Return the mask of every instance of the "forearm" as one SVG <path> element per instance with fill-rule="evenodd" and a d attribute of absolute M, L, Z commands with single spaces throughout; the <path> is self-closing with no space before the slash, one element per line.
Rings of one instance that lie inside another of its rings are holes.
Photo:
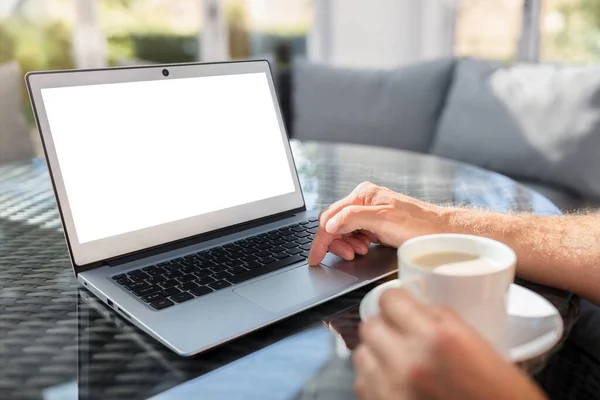
<path fill-rule="evenodd" d="M 600 305 L 600 215 L 570 216 L 539 216 L 512 214 L 504 214 L 462 209 L 450 209 L 446 214 L 449 230 L 453 232 L 468 233 L 489 237 L 503 242 L 515 250 L 518 257 L 517 275 L 528 280 L 574 292 Z"/>

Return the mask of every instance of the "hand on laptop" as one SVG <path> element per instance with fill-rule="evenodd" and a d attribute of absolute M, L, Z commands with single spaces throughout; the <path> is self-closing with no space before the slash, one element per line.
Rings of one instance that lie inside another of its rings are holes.
<path fill-rule="evenodd" d="M 399 289 L 389 289 L 380 298 L 381 316 L 374 317 L 361 324 L 359 333 L 361 343 L 354 353 L 354 360 L 357 376 L 354 389 L 361 400 L 421 399 L 532 399 L 545 399 L 543 395 L 535 385 L 513 365 L 508 363 L 487 343 L 450 310 L 426 305 L 415 300 L 409 293 Z"/>
<path fill-rule="evenodd" d="M 356 254 L 362 255 L 367 254 L 369 243 L 379 243 L 387 246 L 396 247 L 410 238 L 426 234 L 442 232 L 447 224 L 447 208 L 432 205 L 398 193 L 386 188 L 378 186 L 368 182 L 363 182 L 345 198 L 335 203 L 322 212 L 319 218 L 319 226 L 315 235 L 308 260 L 310 265 L 318 265 L 323 259 L 328 251 L 347 260 L 353 260 Z"/>

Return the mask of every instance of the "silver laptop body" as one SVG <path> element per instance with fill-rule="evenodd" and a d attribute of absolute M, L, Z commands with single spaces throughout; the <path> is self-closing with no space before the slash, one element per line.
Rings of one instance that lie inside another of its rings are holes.
<path fill-rule="evenodd" d="M 80 284 L 119 314 L 181 356 L 191 356 L 353 290 L 395 271 L 395 251 L 374 246 L 369 255 L 347 263 L 330 253 L 319 267 L 308 267 L 306 258 L 318 214 L 306 209 L 268 62 L 264 61 L 204 63 L 28 73 L 26 81 L 51 176 L 74 271 Z"/>

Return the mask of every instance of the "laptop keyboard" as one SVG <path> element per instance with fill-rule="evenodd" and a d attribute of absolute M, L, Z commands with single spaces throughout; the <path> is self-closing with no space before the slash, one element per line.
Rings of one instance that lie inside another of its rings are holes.
<path fill-rule="evenodd" d="M 305 260 L 318 225 L 318 220 L 313 218 L 305 221 L 208 250 L 145 267 L 111 277 L 114 281 L 155 309 L 159 310 L 194 299 Z"/>

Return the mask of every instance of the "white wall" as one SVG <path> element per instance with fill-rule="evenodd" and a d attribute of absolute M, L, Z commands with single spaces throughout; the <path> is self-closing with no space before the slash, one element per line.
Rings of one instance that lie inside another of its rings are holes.
<path fill-rule="evenodd" d="M 439 57 L 452 55 L 456 0 L 314 0 L 315 12 L 313 28 L 309 40 L 309 55 L 312 60 L 339 66 L 362 67 L 391 67 Z"/>

